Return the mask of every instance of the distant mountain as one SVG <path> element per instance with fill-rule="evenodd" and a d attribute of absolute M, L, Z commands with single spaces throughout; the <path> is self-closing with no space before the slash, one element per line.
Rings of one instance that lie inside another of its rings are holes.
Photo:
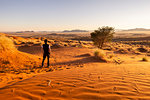
<path fill-rule="evenodd" d="M 65 30 L 62 32 L 89 32 L 86 30 L 81 30 L 78 29 L 74 30 Z"/>
<path fill-rule="evenodd" d="M 19 31 L 15 33 L 24 33 L 27 32 L 25 33 L 33 32 L 35 31 Z"/>
<path fill-rule="evenodd" d="M 150 29 L 140 28 L 136 28 L 134 29 L 122 30 L 125 31 L 150 31 Z"/>

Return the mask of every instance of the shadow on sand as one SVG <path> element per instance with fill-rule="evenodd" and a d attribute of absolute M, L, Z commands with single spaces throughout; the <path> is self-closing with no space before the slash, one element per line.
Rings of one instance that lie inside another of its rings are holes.
<path fill-rule="evenodd" d="M 88 57 L 92 56 L 88 53 L 84 54 L 75 56 L 76 57 Z"/>
<path fill-rule="evenodd" d="M 90 56 L 86 57 L 76 60 L 72 61 L 62 62 L 57 62 L 52 65 L 64 65 L 67 64 L 65 65 L 72 64 L 84 64 L 88 63 L 99 62 L 104 63 L 106 61 L 96 59 L 94 56 Z M 75 57 L 81 57 L 82 56 L 83 57 L 83 55 L 80 55 Z"/>

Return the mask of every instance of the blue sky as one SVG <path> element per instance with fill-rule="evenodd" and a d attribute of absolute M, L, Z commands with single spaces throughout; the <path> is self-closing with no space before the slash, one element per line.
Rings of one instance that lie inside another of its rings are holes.
<path fill-rule="evenodd" d="M 93 30 L 98 28 L 99 27 L 108 25 L 114 27 L 118 29 L 141 28 L 150 28 L 150 0 L 0 0 L 0 31 L 23 31 L 27 30 L 42 31 L 53 31 L 70 29 L 80 29 Z"/>

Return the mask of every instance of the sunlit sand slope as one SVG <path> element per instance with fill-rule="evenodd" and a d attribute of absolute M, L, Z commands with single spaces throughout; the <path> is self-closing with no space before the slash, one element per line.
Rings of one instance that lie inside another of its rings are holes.
<path fill-rule="evenodd" d="M 107 100 L 137 99 L 148 100 L 150 99 L 150 91 L 149 93 L 150 85 L 150 70 L 149 66 L 144 66 L 142 63 L 137 66 L 133 64 L 127 64 L 117 65 L 101 63 L 94 63 L 92 64 L 87 64 L 82 67 L 67 69 L 60 71 L 52 72 L 36 76 L 6 87 L 1 89 L 0 92 L 0 98 L 3 100 L 7 99 L 20 100 L 26 100 L 30 99 L 35 100 L 41 100 L 41 99 L 45 100 L 49 99 L 50 100 L 60 100 L 58 99 L 67 100 L 102 100 L 100 99 Z M 48 84 L 51 79 L 51 83 L 48 87 Z"/>

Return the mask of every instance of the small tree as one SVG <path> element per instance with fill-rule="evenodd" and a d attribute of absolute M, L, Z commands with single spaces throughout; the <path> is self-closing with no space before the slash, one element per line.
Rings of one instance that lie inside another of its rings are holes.
<path fill-rule="evenodd" d="M 103 46 L 105 42 L 111 41 L 113 37 L 113 35 L 115 32 L 114 28 L 112 27 L 105 26 L 98 28 L 99 29 L 94 31 L 94 32 L 91 33 L 92 42 L 93 40 L 94 44 L 95 45 L 99 48 L 102 49 Z"/>

